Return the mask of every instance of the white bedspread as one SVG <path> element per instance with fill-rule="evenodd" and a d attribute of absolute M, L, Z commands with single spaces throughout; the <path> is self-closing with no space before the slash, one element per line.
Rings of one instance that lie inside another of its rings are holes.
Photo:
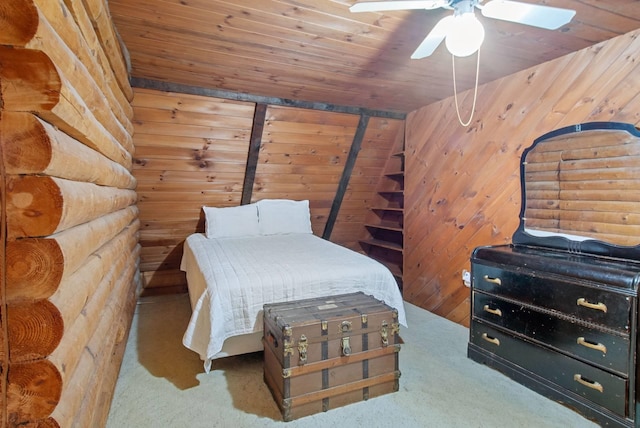
<path fill-rule="evenodd" d="M 398 311 L 399 322 L 406 326 L 406 319 L 402 297 L 393 276 L 387 268 L 373 259 L 310 234 L 295 234 L 260 236 L 245 238 L 208 239 L 202 234 L 192 234 L 185 242 L 181 270 L 186 271 L 193 314 L 183 339 L 183 345 L 198 353 L 205 362 L 205 371 L 209 371 L 212 357 L 221 350 L 224 340 L 232 336 L 262 331 L 262 304 L 362 291 L 383 301 Z"/>

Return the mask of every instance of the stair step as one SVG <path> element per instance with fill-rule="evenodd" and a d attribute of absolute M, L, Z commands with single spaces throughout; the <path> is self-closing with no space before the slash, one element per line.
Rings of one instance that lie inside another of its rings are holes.
<path fill-rule="evenodd" d="M 395 207 L 371 207 L 371 210 L 386 211 L 390 211 L 403 212 L 403 208 Z"/>
<path fill-rule="evenodd" d="M 368 239 L 366 240 L 362 240 L 359 242 L 366 244 L 388 249 L 395 251 L 402 252 L 403 250 L 402 245 L 399 244 L 394 242 L 380 240 L 378 239 Z"/>
<path fill-rule="evenodd" d="M 377 224 L 365 224 L 366 227 L 368 227 L 387 230 L 399 232 L 403 232 L 403 228 L 398 223 L 392 222 L 381 222 Z"/>

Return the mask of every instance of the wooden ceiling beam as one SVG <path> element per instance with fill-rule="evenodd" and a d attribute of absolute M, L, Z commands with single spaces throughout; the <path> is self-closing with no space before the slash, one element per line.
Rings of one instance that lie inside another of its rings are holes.
<path fill-rule="evenodd" d="M 312 102 L 274 97 L 269 97 L 236 92 L 165 82 L 154 80 L 136 78 L 132 78 L 131 83 L 133 87 L 149 89 L 153 89 L 165 92 L 173 92 L 197 95 L 241 101 L 246 101 L 264 104 L 293 107 L 334 112 L 360 115 L 365 114 L 372 117 L 381 117 L 404 120 L 407 114 L 398 112 L 376 110 L 358 107 L 336 105 L 328 103 Z"/>

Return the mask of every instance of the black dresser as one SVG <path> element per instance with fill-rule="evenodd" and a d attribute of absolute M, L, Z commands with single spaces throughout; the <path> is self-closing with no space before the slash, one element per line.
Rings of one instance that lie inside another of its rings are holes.
<path fill-rule="evenodd" d="M 514 233 L 511 245 L 478 247 L 474 250 L 471 259 L 471 319 L 468 358 L 494 368 L 526 386 L 577 411 L 604 426 L 640 426 L 638 323 L 638 291 L 640 280 L 640 135 L 634 126 L 608 122 L 583 124 L 561 129 L 540 137 L 523 153 L 521 169 L 522 187 L 522 204 L 519 229 Z"/>

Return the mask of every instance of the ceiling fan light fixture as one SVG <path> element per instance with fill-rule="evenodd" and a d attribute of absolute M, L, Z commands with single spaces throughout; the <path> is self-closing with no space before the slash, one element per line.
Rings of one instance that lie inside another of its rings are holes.
<path fill-rule="evenodd" d="M 478 51 L 484 40 L 485 32 L 482 25 L 472 11 L 455 15 L 450 24 L 447 35 L 445 39 L 445 44 L 449 52 L 453 55 L 459 57 L 466 57 Z"/>

